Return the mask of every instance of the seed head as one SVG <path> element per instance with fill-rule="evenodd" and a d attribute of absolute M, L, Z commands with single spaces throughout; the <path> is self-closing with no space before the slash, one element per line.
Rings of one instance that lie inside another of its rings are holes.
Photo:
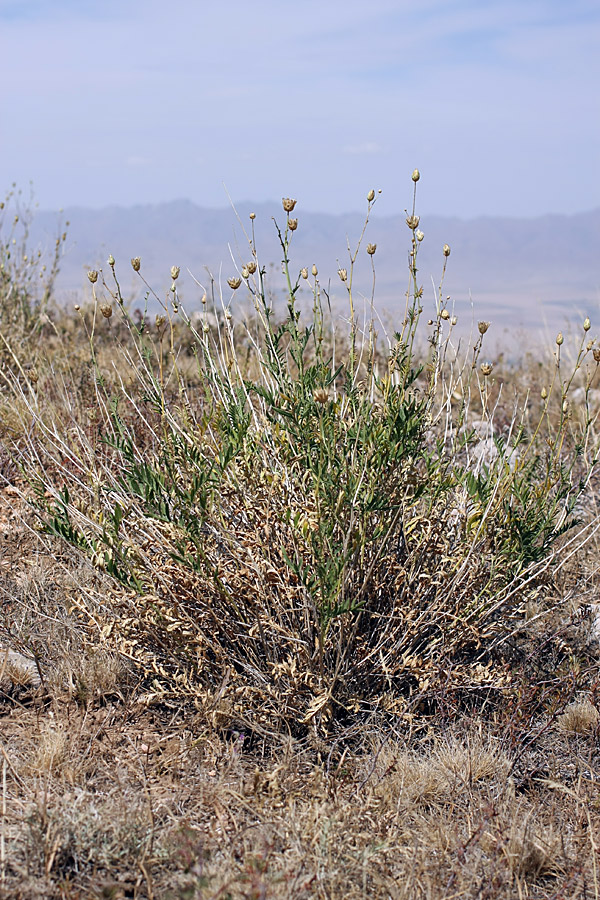
<path fill-rule="evenodd" d="M 420 217 L 416 215 L 411 215 L 406 218 L 406 223 L 411 230 L 415 231 L 418 227 L 420 221 Z"/>
<path fill-rule="evenodd" d="M 257 215 L 253 212 L 252 211 L 249 215 L 249 217 L 252 221 L 255 220 L 256 216 Z"/>
<path fill-rule="evenodd" d="M 493 369 L 493 365 L 490 361 L 486 361 L 481 364 L 480 368 L 483 375 L 487 378 L 491 373 Z"/>
<path fill-rule="evenodd" d="M 172 279 L 175 281 L 179 277 L 180 271 L 180 267 L 176 265 L 172 266 L 170 271 Z"/>
<path fill-rule="evenodd" d="M 589 317 L 586 317 L 583 324 L 583 328 L 585 332 L 589 331 L 591 327 L 591 323 Z"/>
<path fill-rule="evenodd" d="M 287 198 L 282 198 L 282 202 L 283 208 L 286 213 L 289 213 L 293 211 L 297 201 L 295 199 Z"/>
<path fill-rule="evenodd" d="M 210 329 L 208 323 L 204 323 L 203 326 L 203 331 L 205 334 L 209 333 Z"/>
<path fill-rule="evenodd" d="M 173 281 L 171 285 L 170 291 L 173 293 L 176 293 L 177 289 L 177 287 L 175 281 Z"/>
<path fill-rule="evenodd" d="M 113 312 L 111 304 L 101 304 L 100 309 L 101 313 L 104 318 L 109 319 L 112 315 Z"/>
<path fill-rule="evenodd" d="M 230 310 L 228 309 L 226 309 L 224 314 L 226 319 L 226 320 L 230 321 L 232 318 L 232 314 Z"/>
<path fill-rule="evenodd" d="M 444 244 L 443 249 L 443 254 L 445 258 L 449 257 L 451 250 L 450 246 L 448 244 Z"/>
<path fill-rule="evenodd" d="M 318 274 L 318 270 L 316 265 L 314 263 L 311 270 L 312 271 L 312 275 L 316 278 Z"/>
<path fill-rule="evenodd" d="M 343 268 L 339 268 L 338 270 L 338 274 L 342 282 L 346 282 L 347 280 L 347 269 Z"/>
<path fill-rule="evenodd" d="M 32 384 L 36 384 L 39 380 L 39 376 L 35 368 L 32 368 L 29 373 L 29 379 Z"/>
<path fill-rule="evenodd" d="M 443 320 L 448 320 L 450 319 L 450 315 L 449 311 L 445 308 L 443 310 L 442 308 L 440 315 Z"/>
<path fill-rule="evenodd" d="M 299 219 L 295 218 L 293 219 L 289 219 L 288 222 L 288 226 L 291 231 L 295 231 L 297 229 L 298 225 L 298 220 Z"/>
<path fill-rule="evenodd" d="M 236 276 L 229 278 L 227 281 L 229 285 L 233 290 L 237 290 L 240 286 L 242 282 L 241 278 L 240 278 Z"/>
<path fill-rule="evenodd" d="M 419 181 L 420 177 L 420 173 L 418 169 L 414 169 L 413 173 L 412 174 L 412 178 L 413 182 L 417 183 Z"/>
<path fill-rule="evenodd" d="M 115 264 L 115 259 L 113 255 L 111 254 L 110 254 L 107 261 L 110 267 L 113 268 L 114 268 Z"/>
<path fill-rule="evenodd" d="M 424 234 L 421 230 L 417 230 L 415 235 L 418 242 L 422 242 L 424 238 Z"/>
<path fill-rule="evenodd" d="M 140 257 L 136 257 L 131 259 L 131 264 L 134 271 L 139 272 L 140 270 L 141 263 L 141 259 Z"/>
<path fill-rule="evenodd" d="M 253 261 L 249 261 L 251 262 L 248 262 L 246 267 L 248 271 L 251 275 L 255 273 L 257 269 L 257 264 Z"/>
<path fill-rule="evenodd" d="M 562 410 L 563 414 L 567 415 L 569 411 L 569 404 L 567 399 L 566 396 L 563 400 L 562 406 Z"/>
<path fill-rule="evenodd" d="M 453 325 L 453 326 L 457 324 L 457 316 L 453 316 L 451 320 L 451 325 Z"/>
<path fill-rule="evenodd" d="M 92 270 L 88 271 L 87 276 L 89 280 L 92 284 L 96 283 L 98 279 L 98 272 L 95 270 Z"/>
<path fill-rule="evenodd" d="M 166 320 L 165 316 L 160 314 L 156 314 L 155 322 L 157 330 L 158 330 L 162 329 L 165 324 Z"/>
<path fill-rule="evenodd" d="M 75 311 L 77 311 L 79 312 L 81 308 L 79 304 L 75 304 L 74 307 Z"/>
<path fill-rule="evenodd" d="M 564 339 L 562 332 L 559 332 L 556 338 L 556 344 L 559 346 L 563 345 Z"/>
<path fill-rule="evenodd" d="M 323 404 L 327 403 L 329 399 L 329 395 L 327 390 L 323 388 L 315 390 L 313 394 L 313 399 L 318 403 Z"/>
<path fill-rule="evenodd" d="M 377 245 L 373 243 L 368 243 L 366 248 L 366 252 L 371 256 L 375 254 L 377 247 Z"/>
<path fill-rule="evenodd" d="M 375 197 L 375 192 L 372 188 L 368 193 L 367 195 L 367 199 L 370 204 L 374 199 Z"/>
<path fill-rule="evenodd" d="M 600 348 L 597 347 L 593 349 L 593 356 L 594 360 L 598 363 L 600 363 Z"/>
<path fill-rule="evenodd" d="M 307 278 L 308 280 L 308 269 L 305 267 L 303 267 L 300 273 L 302 278 L 306 280 Z"/>
<path fill-rule="evenodd" d="M 490 325 L 490 322 L 489 322 L 482 321 L 478 322 L 478 330 L 481 335 L 484 335 L 487 331 Z"/>
<path fill-rule="evenodd" d="M 205 305 L 207 302 L 207 297 L 206 293 L 203 293 L 203 295 L 201 299 L 202 304 Z"/>
<path fill-rule="evenodd" d="M 545 401 L 548 397 L 548 392 L 546 388 L 547 387 L 543 387 L 540 393 L 541 398 Z"/>

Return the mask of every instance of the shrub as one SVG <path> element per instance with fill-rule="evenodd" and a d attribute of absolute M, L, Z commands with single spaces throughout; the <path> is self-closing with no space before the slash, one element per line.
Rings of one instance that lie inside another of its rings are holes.
<path fill-rule="evenodd" d="M 566 375 L 557 339 L 553 381 L 538 400 L 518 405 L 503 426 L 498 422 L 499 388 L 492 364 L 481 358 L 487 323 L 479 323 L 475 341 L 465 353 L 455 349 L 456 321 L 441 289 L 451 248 L 443 247 L 443 270 L 433 316 L 425 326 L 417 263 L 422 236 L 415 210 L 416 178 L 412 212 L 406 219 L 411 239 L 405 313 L 397 331 L 380 337 L 371 297 L 371 318 L 359 326 L 352 279 L 365 232 L 339 275 L 350 305 L 346 333 L 342 336 L 315 268 L 292 277 L 290 250 L 296 225 L 293 201 L 284 200 L 285 228 L 278 230 L 287 285 L 286 314 L 279 317 L 267 294 L 266 273 L 251 238 L 252 259 L 228 282 L 232 297 L 243 285 L 254 307 L 244 320 L 212 283 L 212 307 L 204 295 L 201 315 L 189 316 L 179 300 L 176 278 L 155 322 L 131 316 L 111 264 L 112 282 L 90 273 L 94 307 L 83 319 L 94 377 L 94 404 L 86 419 L 72 402 L 63 401 L 51 374 L 26 398 L 30 427 L 18 450 L 22 467 L 36 489 L 36 506 L 44 529 L 68 542 L 114 578 L 115 586 L 93 618 L 103 637 L 141 665 L 149 700 L 193 698 L 218 723 L 237 723 L 259 732 L 326 730 L 376 709 L 399 714 L 434 695 L 441 682 L 499 687 L 502 683 L 500 647 L 522 619 L 524 608 L 561 564 L 560 539 L 576 522 L 576 507 L 597 459 L 590 442 L 590 418 L 576 424 L 569 411 L 569 390 L 577 377 L 588 392 L 600 358 L 585 329 L 575 364 Z M 100 333 L 105 347 L 113 335 L 112 368 L 97 354 Z M 301 287 L 311 285 L 312 309 L 301 311 Z M 374 244 L 366 248 L 374 270 Z M 144 278 L 139 259 L 131 265 Z M 371 192 L 365 228 L 374 202 Z"/>

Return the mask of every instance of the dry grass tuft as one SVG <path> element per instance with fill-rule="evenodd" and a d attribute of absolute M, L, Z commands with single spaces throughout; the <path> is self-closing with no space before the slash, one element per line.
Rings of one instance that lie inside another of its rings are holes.
<path fill-rule="evenodd" d="M 558 723 L 561 729 L 566 732 L 571 732 L 579 734 L 584 734 L 592 732 L 597 729 L 600 718 L 600 714 L 592 702 L 588 699 L 584 699 L 575 702 L 566 707 L 565 711 L 558 717 Z"/>

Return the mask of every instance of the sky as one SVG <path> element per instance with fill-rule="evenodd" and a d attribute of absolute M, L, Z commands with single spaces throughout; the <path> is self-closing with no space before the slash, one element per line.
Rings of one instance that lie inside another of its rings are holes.
<path fill-rule="evenodd" d="M 283 195 L 298 198 L 298 209 L 337 213 L 363 208 L 369 188 L 382 189 L 377 211 L 390 216 L 410 205 L 413 168 L 420 168 L 419 211 L 468 219 L 479 215 L 529 217 L 552 213 L 571 214 L 600 207 L 600 4 L 593 0 L 418 0 L 328 0 L 206 2 L 201 0 L 0 0 L 0 46 L 4 86 L 0 110 L 0 190 L 32 184 L 41 208 L 146 204 L 185 198 L 205 207 L 226 207 L 230 202 L 280 200 Z"/>

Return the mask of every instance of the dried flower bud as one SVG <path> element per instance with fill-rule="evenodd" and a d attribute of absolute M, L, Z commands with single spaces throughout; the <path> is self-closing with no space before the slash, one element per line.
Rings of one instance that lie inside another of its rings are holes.
<path fill-rule="evenodd" d="M 113 268 L 115 265 L 115 259 L 112 254 L 110 254 L 107 261 L 110 267 Z"/>
<path fill-rule="evenodd" d="M 451 250 L 450 246 L 448 244 L 444 244 L 443 249 L 443 254 L 445 258 L 449 257 Z"/>
<path fill-rule="evenodd" d="M 295 199 L 287 198 L 282 198 L 282 202 L 283 208 L 286 213 L 289 213 L 293 211 L 297 201 Z"/>
<path fill-rule="evenodd" d="M 411 215 L 406 218 L 406 223 L 411 230 L 415 231 L 418 227 L 420 221 L 420 217 L 416 215 Z"/>
<path fill-rule="evenodd" d="M 101 304 L 100 307 L 100 311 L 103 317 L 109 320 L 113 313 L 112 306 L 109 304 Z"/>
<path fill-rule="evenodd" d="M 140 270 L 141 263 L 141 259 L 140 257 L 136 257 L 131 259 L 131 264 L 134 271 L 139 272 Z"/>
<path fill-rule="evenodd" d="M 589 317 L 586 317 L 583 324 L 583 328 L 585 332 L 589 331 L 591 327 L 591 323 Z"/>
<path fill-rule="evenodd" d="M 586 349 L 588 352 L 592 350 L 595 341 L 591 340 L 587 342 Z"/>
<path fill-rule="evenodd" d="M 210 329 L 208 323 L 204 323 L 203 326 L 203 331 L 205 334 L 209 333 Z"/>
<path fill-rule="evenodd" d="M 249 274 L 253 274 L 255 273 L 257 269 L 257 265 L 255 261 L 251 261 L 247 263 L 246 268 Z"/>
<path fill-rule="evenodd" d="M 483 375 L 487 378 L 491 373 L 493 369 L 493 365 L 490 361 L 486 361 L 481 364 L 480 368 Z"/>
<path fill-rule="evenodd" d="M 430 326 L 434 324 L 433 320 L 431 319 L 430 318 L 427 322 L 427 326 L 428 325 Z"/>
<path fill-rule="evenodd" d="M 342 282 L 346 282 L 347 280 L 347 269 L 343 268 L 339 268 L 341 269 L 338 269 L 338 274 Z"/>
<path fill-rule="evenodd" d="M 177 287 L 175 282 L 173 281 L 171 285 L 170 291 L 173 293 L 174 293 L 177 291 Z"/>
<path fill-rule="evenodd" d="M 203 293 L 203 295 L 201 299 L 201 302 L 204 306 L 207 302 L 207 297 L 206 293 Z"/>
<path fill-rule="evenodd" d="M 418 242 L 422 242 L 424 238 L 424 234 L 421 230 L 417 230 L 415 235 Z"/>
<path fill-rule="evenodd" d="M 228 309 L 226 309 L 224 313 L 225 317 L 226 320 L 230 321 L 232 318 L 232 314 L 230 310 Z"/>
<path fill-rule="evenodd" d="M 372 243 L 368 243 L 366 249 L 367 254 L 371 255 L 372 257 L 375 253 L 377 248 L 377 245 Z"/>
<path fill-rule="evenodd" d="M 89 280 L 92 284 L 96 283 L 98 279 L 98 272 L 95 270 L 92 270 L 88 271 L 87 276 Z"/>
<path fill-rule="evenodd" d="M 80 311 L 81 308 L 79 304 L 75 304 L 74 307 L 75 311 Z"/>
<path fill-rule="evenodd" d="M 567 399 L 566 396 L 563 400 L 562 406 L 562 410 L 563 414 L 568 415 L 569 409 L 569 404 Z"/>
<path fill-rule="evenodd" d="M 159 330 L 165 325 L 166 319 L 164 315 L 158 314 L 157 313 L 155 320 L 156 328 Z"/>
<path fill-rule="evenodd" d="M 300 273 L 302 278 L 306 280 L 307 278 L 308 280 L 308 269 L 305 267 L 303 267 Z"/>
<path fill-rule="evenodd" d="M 484 335 L 487 331 L 490 325 L 490 322 L 483 321 L 479 321 L 478 324 L 478 330 L 481 335 Z"/>
<path fill-rule="evenodd" d="M 453 316 L 451 320 L 451 325 L 453 325 L 453 326 L 457 324 L 457 316 Z"/>
<path fill-rule="evenodd" d="M 297 229 L 298 225 L 298 219 L 296 218 L 294 219 L 289 219 L 288 222 L 288 226 L 291 231 L 295 231 Z"/>
<path fill-rule="evenodd" d="M 556 344 L 559 346 L 563 345 L 564 339 L 562 332 L 559 332 L 556 338 Z"/>
<path fill-rule="evenodd" d="M 32 368 L 29 373 L 29 379 L 32 384 L 36 384 L 39 380 L 39 376 L 35 368 Z"/>
<path fill-rule="evenodd" d="M 598 363 L 600 363 L 600 348 L 597 347 L 593 349 L 593 356 L 594 360 Z"/>
<path fill-rule="evenodd" d="M 257 215 L 253 212 L 252 211 L 249 215 L 249 218 L 253 221 L 255 220 L 256 216 Z"/>
<path fill-rule="evenodd" d="M 227 280 L 228 285 L 234 290 L 237 290 L 240 286 L 242 282 L 241 278 L 240 278 L 236 276 L 228 279 Z"/>
<path fill-rule="evenodd" d="M 546 388 L 547 387 L 543 387 L 540 393 L 541 398 L 545 401 L 548 397 L 548 392 Z"/>
<path fill-rule="evenodd" d="M 311 270 L 312 271 L 312 275 L 316 278 L 318 274 L 318 270 L 316 265 L 314 263 Z"/>
<path fill-rule="evenodd" d="M 412 179 L 415 183 L 419 181 L 420 177 L 420 173 L 418 169 L 414 169 L 413 173 L 412 174 Z"/>
<path fill-rule="evenodd" d="M 180 271 L 180 267 L 176 265 L 172 266 L 170 271 L 172 279 L 175 281 L 179 277 Z"/>
<path fill-rule="evenodd" d="M 375 197 L 375 192 L 372 188 L 368 193 L 367 195 L 367 199 L 370 204 L 374 199 Z"/>
<path fill-rule="evenodd" d="M 323 404 L 327 403 L 329 399 L 329 395 L 327 390 L 323 388 L 315 390 L 313 394 L 314 400 L 318 403 Z"/>
<path fill-rule="evenodd" d="M 447 320 L 450 319 L 450 315 L 449 311 L 445 308 L 443 310 L 442 308 L 440 315 L 443 320 Z"/>

